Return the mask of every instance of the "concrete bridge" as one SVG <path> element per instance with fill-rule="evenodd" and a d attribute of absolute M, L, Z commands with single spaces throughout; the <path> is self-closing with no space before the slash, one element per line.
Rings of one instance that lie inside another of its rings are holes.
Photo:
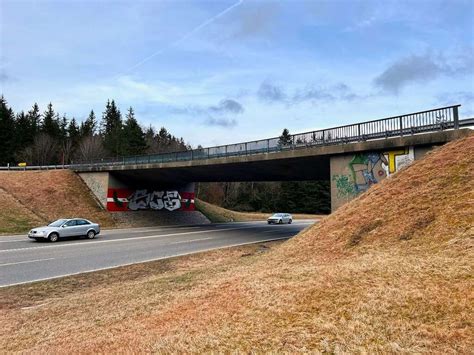
<path fill-rule="evenodd" d="M 84 163 L 73 167 L 107 207 L 114 210 L 118 201 L 124 202 L 118 209 L 124 209 L 130 195 L 140 190 L 140 196 L 132 196 L 146 202 L 133 207 L 150 206 L 153 191 L 178 190 L 182 199 L 192 203 L 194 196 L 194 182 L 239 181 L 287 181 L 322 180 L 331 181 L 331 203 L 333 211 L 374 184 L 419 158 L 434 147 L 469 134 L 470 130 L 461 127 L 474 124 L 473 120 L 459 120 L 458 105 L 316 131 L 293 135 L 290 140 L 283 142 L 276 138 L 173 153 L 128 157 Z"/>
<path fill-rule="evenodd" d="M 104 159 L 66 166 L 79 174 L 102 203 L 110 210 L 119 210 L 149 208 L 158 209 L 193 209 L 194 182 L 237 181 L 285 181 L 324 180 L 331 181 L 331 203 L 333 211 L 371 186 L 419 158 L 434 147 L 470 134 L 471 130 L 462 127 L 474 126 L 474 119 L 459 119 L 459 105 L 456 105 L 344 126 L 292 135 L 290 139 L 283 142 L 275 138 L 173 153 Z"/>

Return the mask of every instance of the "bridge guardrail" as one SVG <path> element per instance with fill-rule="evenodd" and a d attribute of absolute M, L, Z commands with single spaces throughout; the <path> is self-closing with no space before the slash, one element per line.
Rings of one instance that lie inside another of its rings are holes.
<path fill-rule="evenodd" d="M 264 153 L 270 153 L 293 149 L 339 144 L 344 144 L 369 140 L 386 138 L 438 131 L 448 129 L 457 129 L 461 126 L 474 123 L 472 119 L 466 120 L 459 120 L 459 105 L 453 105 L 434 109 L 353 124 L 291 135 L 291 139 L 285 143 L 280 142 L 279 137 L 233 144 L 176 152 L 111 158 L 89 161 L 82 161 L 74 164 L 62 165 L 55 165 L 20 168 L 15 166 L 8 169 L 17 170 L 48 169 L 75 168 L 94 166 L 130 165 L 184 161 Z M 8 167 L 0 167 L 0 170 L 6 170 Z"/>

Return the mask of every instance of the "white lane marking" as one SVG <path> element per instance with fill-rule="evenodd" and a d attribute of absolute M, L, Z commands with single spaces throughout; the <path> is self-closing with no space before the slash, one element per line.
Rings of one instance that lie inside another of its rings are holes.
<path fill-rule="evenodd" d="M 170 229 L 172 228 L 161 227 L 163 228 L 158 228 L 138 229 L 131 229 L 133 230 L 121 229 L 120 231 L 116 230 L 107 230 L 101 231 L 101 235 L 109 235 L 111 236 L 123 234 L 133 234 L 146 232 L 167 231 L 165 230 Z M 200 227 L 180 227 L 175 229 L 183 230 L 199 228 Z"/>
<path fill-rule="evenodd" d="M 83 246 L 102 243 L 110 243 L 128 241 L 133 241 L 145 239 L 160 238 L 173 236 L 195 234 L 210 233 L 223 232 L 235 230 L 240 230 L 244 229 L 255 228 L 255 226 L 250 226 L 246 227 L 240 227 L 221 229 L 216 229 L 178 233 L 163 234 L 157 235 L 139 237 L 129 238 L 124 238 L 108 240 L 93 241 L 89 241 L 82 243 L 54 244 L 56 245 L 37 247 L 31 247 L 10 249 L 0 250 L 0 253 L 4 253 L 8 252 L 29 250 L 40 249 L 47 250 L 51 248 L 56 248 L 72 246 L 72 247 Z"/>
<path fill-rule="evenodd" d="M 0 267 L 5 266 L 21 264 L 27 263 L 31 263 L 43 261 L 49 260 L 53 260 L 56 258 L 47 258 L 43 259 L 29 260 L 27 261 L 15 262 L 0 264 Z"/>
<path fill-rule="evenodd" d="M 180 241 L 171 243 L 169 244 L 176 244 L 189 243 L 197 241 L 201 241 L 205 240 L 216 239 L 212 237 L 208 237 L 208 238 L 195 239 L 189 240 Z"/>
<path fill-rule="evenodd" d="M 24 241 L 28 241 L 28 238 L 25 234 L 25 237 L 21 239 L 9 240 L 0 241 L 0 243 L 8 243 L 15 242 Z"/>
<path fill-rule="evenodd" d="M 143 263 L 173 258 L 178 257 L 215 250 L 223 249 L 241 246 L 281 240 L 286 240 L 290 237 L 281 237 L 279 238 L 273 238 L 255 241 L 239 243 L 230 245 L 222 246 L 199 250 L 183 253 L 162 257 L 147 259 L 140 261 L 133 262 L 112 266 L 100 268 L 93 269 L 79 272 L 71 273 L 51 277 L 43 278 L 4 285 L 0 285 L 0 288 L 2 288 L 19 285 L 56 279 L 64 277 L 71 276 L 99 271 L 106 270 Z"/>
<path fill-rule="evenodd" d="M 171 229 L 171 227 L 167 228 L 163 228 L 136 229 L 133 229 L 129 230 L 125 229 L 117 230 L 107 230 L 101 231 L 100 235 L 105 236 L 113 236 L 123 234 L 133 234 L 147 232 L 166 231 L 167 229 Z M 23 238 L 19 239 L 6 240 L 0 240 L 0 242 L 1 243 L 8 243 L 26 241 L 32 241 L 32 240 L 28 238 L 26 234 Z M 176 229 L 182 230 L 195 229 L 201 227 L 195 226 L 193 227 L 182 227 Z M 12 237 L 6 236 L 4 237 L 6 238 L 10 238 Z M 1 236 L 0 235 L 0 239 L 3 237 Z"/>

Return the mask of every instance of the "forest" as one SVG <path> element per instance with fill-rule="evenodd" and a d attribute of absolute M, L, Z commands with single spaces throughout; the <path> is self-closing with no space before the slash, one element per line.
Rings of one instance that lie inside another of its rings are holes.
<path fill-rule="evenodd" d="M 65 114 L 61 116 L 54 110 L 52 102 L 48 104 L 43 113 L 37 103 L 33 104 L 30 110 L 16 113 L 9 107 L 6 99 L 3 95 L 0 99 L 0 165 L 4 166 L 8 165 L 13 166 L 21 162 L 33 165 L 67 164 L 85 162 L 110 157 L 183 151 L 191 148 L 183 139 L 173 136 L 164 126 L 157 130 L 152 126 L 144 128 L 138 123 L 132 106 L 127 110 L 124 117 L 117 106 L 114 100 L 108 100 L 100 119 L 97 118 L 95 112 L 91 110 L 88 116 L 80 122 L 74 117 L 69 119 Z"/>

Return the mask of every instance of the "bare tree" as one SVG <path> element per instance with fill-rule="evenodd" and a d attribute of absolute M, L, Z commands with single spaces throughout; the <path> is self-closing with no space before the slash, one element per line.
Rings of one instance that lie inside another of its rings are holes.
<path fill-rule="evenodd" d="M 62 152 L 62 156 L 61 163 L 64 164 L 68 164 L 70 161 L 72 156 L 73 148 L 73 144 L 72 140 L 68 138 L 63 141 L 61 146 Z"/>
<path fill-rule="evenodd" d="M 78 147 L 77 158 L 82 161 L 89 161 L 104 158 L 106 154 L 101 137 L 97 135 L 92 136 L 87 136 L 83 138 L 80 142 Z"/>
<path fill-rule="evenodd" d="M 56 147 L 56 143 L 52 137 L 45 133 L 39 133 L 35 138 L 30 152 L 31 156 L 31 160 L 33 164 L 42 165 L 46 165 L 55 163 L 56 154 L 57 152 Z"/>

